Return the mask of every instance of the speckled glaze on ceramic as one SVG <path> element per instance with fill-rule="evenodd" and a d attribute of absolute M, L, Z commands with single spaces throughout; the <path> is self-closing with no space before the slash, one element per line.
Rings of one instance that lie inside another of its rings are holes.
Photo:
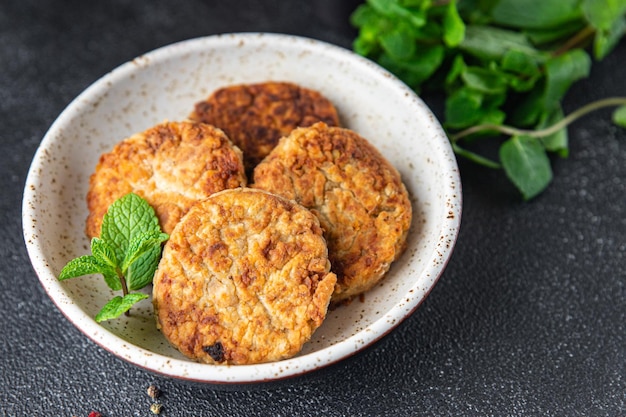
<path fill-rule="evenodd" d="M 461 205 L 461 186 L 456 160 L 445 134 L 429 109 L 410 89 L 377 65 L 342 48 L 310 39 L 274 34 L 247 33 L 222 35 L 189 40 L 158 49 L 122 65 L 93 84 L 67 107 L 47 132 L 35 156 L 26 182 L 23 205 L 24 237 L 33 266 L 45 290 L 64 315 L 88 337 L 113 354 L 138 366 L 167 376 L 216 384 L 242 384 L 278 380 L 303 374 L 337 362 L 372 344 L 393 329 L 416 309 L 432 289 L 451 255 L 460 225 Z M 290 81 L 321 92 L 337 106 L 342 124 L 371 141 L 399 170 L 411 196 L 414 215 L 406 252 L 392 267 L 386 278 L 360 300 L 330 311 L 326 320 L 300 354 L 292 359 L 266 364 L 238 366 L 216 366 L 191 362 L 171 347 L 155 327 L 150 299 L 145 300 L 133 308 L 131 316 L 98 324 L 92 318 L 113 295 L 100 276 L 87 276 L 60 282 L 55 278 L 68 260 L 89 253 L 89 241 L 83 232 L 87 212 L 85 199 L 89 178 L 101 154 L 108 151 L 119 141 L 165 120 L 183 120 L 196 103 L 221 86 L 270 80 Z"/>

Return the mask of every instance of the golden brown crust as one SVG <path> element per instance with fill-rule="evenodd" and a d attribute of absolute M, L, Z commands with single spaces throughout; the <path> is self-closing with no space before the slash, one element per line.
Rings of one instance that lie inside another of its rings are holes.
<path fill-rule="evenodd" d="M 215 91 L 208 99 L 197 103 L 189 119 L 212 124 L 224 130 L 229 137 L 243 151 L 245 167 L 249 171 L 265 157 L 277 143 L 280 137 L 287 135 L 295 128 L 308 126 L 321 121 L 329 125 L 338 126 L 339 120 L 336 109 L 329 100 L 316 91 L 304 88 L 296 84 L 284 82 L 263 82 L 265 83 L 228 86 Z"/>
<path fill-rule="evenodd" d="M 99 236 L 102 220 L 109 206 L 117 199 L 130 192 L 134 192 L 147 200 L 155 210 L 163 230 L 168 234 L 194 202 L 224 189 L 234 188 L 247 185 L 241 151 L 233 145 L 222 131 L 212 126 L 193 122 L 165 122 L 126 139 L 116 145 L 111 152 L 102 155 L 91 179 L 87 199 L 89 214 L 86 224 L 86 232 L 89 237 Z"/>
<path fill-rule="evenodd" d="M 404 251 L 412 214 L 412 210 L 408 194 L 397 170 L 366 140 L 354 132 L 343 128 L 329 127 L 321 122 L 310 127 L 297 129 L 281 140 L 269 156 L 254 169 L 254 186 L 292 199 L 310 209 L 318 216 L 326 237 L 332 269 L 338 280 L 332 301 L 345 300 L 370 289 L 384 276 L 391 264 Z"/>
<path fill-rule="evenodd" d="M 327 255 L 327 247 L 317 218 L 309 211 L 296 203 L 263 191 L 244 188 L 219 192 L 193 206 L 173 231 L 164 249 L 162 258 L 154 280 L 153 299 L 158 325 L 166 338 L 186 356 L 202 362 L 220 364 L 251 364 L 285 359 L 298 353 L 324 319 L 336 279 L 335 275 L 329 272 L 330 266 Z"/>

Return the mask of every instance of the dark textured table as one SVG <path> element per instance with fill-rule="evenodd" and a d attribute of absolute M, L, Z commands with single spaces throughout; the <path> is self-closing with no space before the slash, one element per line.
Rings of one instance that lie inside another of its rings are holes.
<path fill-rule="evenodd" d="M 162 391 L 163 416 L 423 416 L 626 416 L 626 152 L 626 132 L 610 124 L 610 111 L 600 111 L 574 124 L 570 130 L 571 157 L 554 161 L 555 180 L 545 194 L 525 204 L 500 174 L 460 161 L 464 190 L 464 215 L 455 253 L 435 289 L 414 315 L 379 343 L 341 364 L 279 386 L 233 391 L 182 382 L 154 375 L 127 363 L 98 347 L 69 323 L 47 297 L 29 263 L 21 231 L 21 197 L 29 163 L 45 131 L 70 100 L 106 72 L 140 54 L 175 41 L 223 32 L 270 31 L 313 37 L 349 48 L 355 33 L 348 23 L 348 12 L 335 1 L 242 0 L 184 2 L 5 0 L 0 7 L 0 218 L 2 237 L 0 248 L 0 416 L 86 416 L 94 409 L 106 416 L 151 416 L 146 388 L 154 382 Z M 591 77 L 575 85 L 564 102 L 567 112 L 595 98 L 626 93 L 626 44 L 622 43 L 610 57 L 593 66 Z M 440 97 L 423 97 L 440 115 Z"/>

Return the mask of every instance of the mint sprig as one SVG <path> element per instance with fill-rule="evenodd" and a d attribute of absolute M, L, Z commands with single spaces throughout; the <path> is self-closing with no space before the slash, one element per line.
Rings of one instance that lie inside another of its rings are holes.
<path fill-rule="evenodd" d="M 170 237 L 162 232 L 154 210 L 145 200 L 132 192 L 114 202 L 109 208 L 103 219 L 101 237 L 94 237 L 91 242 L 91 255 L 85 255 L 69 261 L 61 271 L 57 279 L 62 280 L 92 274 L 102 274 L 107 285 L 114 291 L 122 291 L 124 295 L 115 297 L 107 303 L 95 317 L 97 322 L 113 319 L 128 311 L 137 302 L 148 297 L 145 293 L 130 293 L 144 287 L 151 283 L 161 256 L 162 244 Z"/>
<path fill-rule="evenodd" d="M 551 153 L 564 158 L 569 154 L 566 126 L 573 120 L 563 113 L 561 103 L 572 84 L 589 76 L 592 63 L 606 57 L 626 33 L 626 0 L 488 0 L 366 0 L 351 14 L 351 22 L 359 31 L 352 48 L 360 54 L 371 58 L 395 74 L 416 91 L 436 91 L 445 93 L 444 125 L 456 154 L 486 167 L 502 170 L 527 200 L 539 195 L 552 181 Z M 484 156 L 473 150 L 476 141 L 504 133 L 496 158 Z M 583 113 L 608 105 L 623 106 L 626 98 L 621 97 L 592 103 Z M 620 126 L 626 125 L 626 110 L 622 108 L 613 115 L 613 121 Z"/>

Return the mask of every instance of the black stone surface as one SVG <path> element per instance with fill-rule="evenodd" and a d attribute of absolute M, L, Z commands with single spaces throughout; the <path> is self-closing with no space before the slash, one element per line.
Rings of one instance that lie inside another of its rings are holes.
<path fill-rule="evenodd" d="M 48 127 L 74 96 L 111 69 L 145 52 L 179 40 L 224 32 L 267 31 L 309 36 L 349 48 L 355 33 L 346 18 L 355 2 L 270 0 L 191 1 L 101 1 L 5 0 L 0 7 L 0 291 L 0 416 L 86 416 L 94 409 L 106 416 L 151 416 L 146 388 L 154 383 L 162 390 L 163 416 L 626 416 L 626 143 L 626 132 L 610 124 L 610 111 L 600 111 L 574 124 L 570 130 L 571 157 L 554 161 L 555 181 L 541 197 L 524 204 L 500 174 L 460 161 L 464 190 L 464 210 L 462 227 L 454 255 L 434 291 L 414 315 L 383 340 L 350 360 L 318 373 L 277 386 L 227 391 L 156 376 L 116 358 L 79 333 L 58 311 L 43 290 L 30 265 L 21 233 L 21 196 L 30 160 Z M 626 43 L 622 43 L 612 55 L 593 66 L 591 77 L 575 85 L 564 102 L 567 112 L 593 99 L 626 93 Z M 440 97 L 423 97 L 440 115 Z"/>

